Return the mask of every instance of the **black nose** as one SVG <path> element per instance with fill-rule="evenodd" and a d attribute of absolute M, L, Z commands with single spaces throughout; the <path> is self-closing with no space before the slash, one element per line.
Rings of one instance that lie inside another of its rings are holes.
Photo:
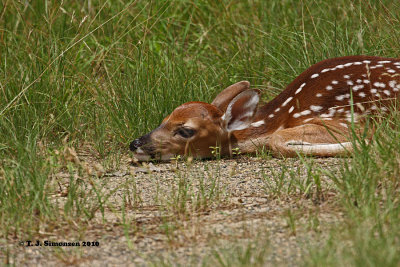
<path fill-rule="evenodd" d="M 131 151 L 135 151 L 139 148 L 145 145 L 148 146 L 148 145 L 150 141 L 150 134 L 152 133 L 150 133 L 136 139 L 130 143 L 130 149 Z"/>
<path fill-rule="evenodd" d="M 138 148 L 142 146 L 142 142 L 141 142 L 140 138 L 138 139 L 136 139 L 130 143 L 130 150 L 133 151 L 137 150 Z"/>

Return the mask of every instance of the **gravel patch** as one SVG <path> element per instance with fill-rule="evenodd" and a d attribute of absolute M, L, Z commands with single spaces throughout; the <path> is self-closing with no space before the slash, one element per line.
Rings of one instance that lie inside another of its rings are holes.
<path fill-rule="evenodd" d="M 335 173 L 346 159 L 329 158 L 323 159 L 309 159 L 305 163 L 298 159 L 262 159 L 243 156 L 236 159 L 150 164 L 142 166 L 135 166 L 129 163 L 121 164 L 120 169 L 103 173 L 101 178 L 91 178 L 90 182 L 106 200 L 103 207 L 95 212 L 95 216 L 86 226 L 62 232 L 62 237 L 58 232 L 44 233 L 32 239 L 62 241 L 99 241 L 99 247 L 18 247 L 18 240 L 0 242 L 0 248 L 7 253 L 0 257 L 4 263 L 23 265 L 51 266 L 56 265 L 103 266 L 122 265 L 137 266 L 153 264 L 182 265 L 216 265 L 216 254 L 223 261 L 234 264 L 236 258 L 250 246 L 254 259 L 262 258 L 264 263 L 279 265 L 297 265 L 306 254 L 307 247 L 325 242 L 323 237 L 331 225 L 337 224 L 342 218 L 342 212 L 336 208 L 335 188 L 330 179 L 324 173 L 328 171 Z M 58 173 L 55 179 L 59 189 L 52 197 L 62 207 L 66 200 L 70 175 L 66 173 Z M 83 197 L 96 204 L 96 194 L 89 194 Z"/>

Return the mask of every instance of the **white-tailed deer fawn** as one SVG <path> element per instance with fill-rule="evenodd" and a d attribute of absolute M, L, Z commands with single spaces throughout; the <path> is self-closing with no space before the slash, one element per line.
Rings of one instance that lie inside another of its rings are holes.
<path fill-rule="evenodd" d="M 135 140 L 129 146 L 138 160 L 160 159 L 167 160 L 177 155 L 189 155 L 199 158 L 211 157 L 214 147 L 219 146 L 221 155 L 230 155 L 233 148 L 245 153 L 252 153 L 263 147 L 270 150 L 276 155 L 295 157 L 298 153 L 319 156 L 333 156 L 348 153 L 353 147 L 349 141 L 351 121 L 362 126 L 365 115 L 380 111 L 387 111 L 397 98 L 400 88 L 400 59 L 365 56 L 346 56 L 322 61 L 312 66 L 296 78 L 281 94 L 265 105 L 258 107 L 259 97 L 259 90 L 249 89 L 249 82 L 243 81 L 230 86 L 221 92 L 211 104 L 200 102 L 188 102 L 178 107 L 162 121 L 161 125 L 151 132 Z"/>

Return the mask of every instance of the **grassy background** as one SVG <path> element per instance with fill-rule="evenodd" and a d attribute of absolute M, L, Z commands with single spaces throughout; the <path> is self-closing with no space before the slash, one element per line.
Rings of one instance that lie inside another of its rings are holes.
<path fill-rule="evenodd" d="M 330 57 L 358 54 L 398 57 L 400 40 L 400 4 L 396 1 L 375 0 L 357 1 L 294 0 L 214 1 L 210 0 L 116 1 L 95 0 L 79 1 L 23 1 L 3 0 L 0 4 L 0 237 L 35 235 L 42 223 L 56 223 L 77 215 L 90 216 L 77 195 L 71 195 L 62 213 L 47 199 L 54 186 L 49 177 L 66 166 L 60 162 L 59 152 L 66 147 L 87 147 L 110 168 L 118 167 L 118 158 L 128 150 L 127 145 L 134 138 L 152 129 L 179 104 L 190 100 L 210 101 L 221 90 L 232 83 L 246 79 L 255 87 L 263 89 L 266 101 L 275 96 L 293 79 L 311 64 Z M 399 261 L 399 239 L 398 186 L 400 150 L 399 127 L 383 128 L 381 141 L 372 146 L 365 145 L 352 161 L 352 168 L 344 166 L 342 176 L 335 181 L 343 197 L 342 206 L 348 209 L 348 223 L 333 236 L 329 247 L 313 251 L 310 261 L 316 265 L 323 263 L 338 264 L 335 260 L 340 255 L 348 263 L 358 264 L 382 262 L 392 264 Z M 354 250 L 340 250 L 343 240 L 350 242 Z M 38 223 L 33 227 L 32 220 Z"/>

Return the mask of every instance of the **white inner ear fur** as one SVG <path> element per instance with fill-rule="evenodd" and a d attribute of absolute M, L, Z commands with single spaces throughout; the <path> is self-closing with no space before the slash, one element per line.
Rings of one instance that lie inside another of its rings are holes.
<path fill-rule="evenodd" d="M 226 112 L 222 117 L 222 119 L 226 128 L 226 131 L 231 132 L 231 131 L 242 130 L 250 126 L 253 117 L 259 101 L 259 96 L 257 92 L 253 90 L 246 90 L 234 98 L 229 104 L 227 108 Z M 249 98 L 242 106 L 238 107 L 234 107 L 235 103 L 241 98 Z M 232 111 L 233 108 L 240 109 L 240 113 L 233 118 Z"/>

